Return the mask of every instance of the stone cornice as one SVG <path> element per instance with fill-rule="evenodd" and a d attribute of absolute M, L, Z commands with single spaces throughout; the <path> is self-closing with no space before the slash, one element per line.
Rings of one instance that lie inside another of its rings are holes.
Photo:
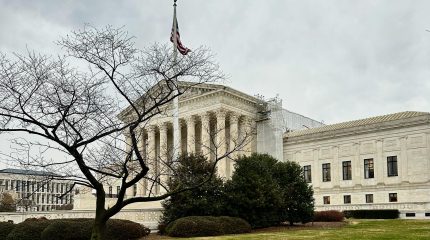
<path fill-rule="evenodd" d="M 313 133 L 304 135 L 293 136 L 289 136 L 288 133 L 284 135 L 283 141 L 286 145 L 303 143 L 315 141 L 325 140 L 356 135 L 372 133 L 374 132 L 390 130 L 400 128 L 410 127 L 427 124 L 430 124 L 430 114 L 421 116 L 378 123 L 361 126 L 352 127 Z"/>

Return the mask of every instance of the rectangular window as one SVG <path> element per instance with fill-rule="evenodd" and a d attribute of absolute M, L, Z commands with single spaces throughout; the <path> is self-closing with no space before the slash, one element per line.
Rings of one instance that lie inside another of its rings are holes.
<path fill-rule="evenodd" d="M 389 202 L 397 202 L 397 193 L 389 193 Z"/>
<path fill-rule="evenodd" d="M 342 162 L 343 172 L 343 180 L 351 180 L 352 178 L 352 172 L 351 161 L 344 161 Z"/>
<path fill-rule="evenodd" d="M 326 204 L 330 204 L 330 196 L 323 196 L 323 203 Z"/>
<path fill-rule="evenodd" d="M 374 163 L 373 159 L 364 159 L 364 177 L 367 179 L 374 178 Z"/>
<path fill-rule="evenodd" d="M 9 190 L 8 189 L 9 180 L 5 180 L 5 190 Z"/>
<path fill-rule="evenodd" d="M 304 179 L 306 183 L 311 183 L 312 181 L 311 169 L 311 165 L 308 165 L 303 167 L 304 175 Z"/>
<path fill-rule="evenodd" d="M 397 176 L 398 176 L 398 171 L 397 156 L 391 156 L 387 157 L 387 171 L 388 177 Z"/>
<path fill-rule="evenodd" d="M 406 217 L 414 217 L 417 215 L 414 213 L 406 213 Z"/>
<path fill-rule="evenodd" d="M 108 197 L 111 198 L 112 198 L 112 186 L 109 186 L 109 192 Z"/>
<path fill-rule="evenodd" d="M 344 204 L 350 204 L 351 202 L 351 195 L 344 195 Z"/>
<path fill-rule="evenodd" d="M 120 190 L 120 186 L 117 186 L 117 193 L 115 194 L 119 195 Z"/>
<path fill-rule="evenodd" d="M 322 170 L 323 182 L 327 182 L 331 181 L 331 176 L 330 163 L 324 163 L 326 164 L 322 164 Z"/>
<path fill-rule="evenodd" d="M 373 194 L 367 194 L 365 195 L 366 201 L 366 203 L 373 203 Z"/>

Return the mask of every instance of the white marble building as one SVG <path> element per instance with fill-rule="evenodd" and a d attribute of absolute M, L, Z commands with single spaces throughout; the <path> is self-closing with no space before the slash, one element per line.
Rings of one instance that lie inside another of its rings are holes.
<path fill-rule="evenodd" d="M 400 209 L 402 217 L 430 218 L 430 113 L 420 112 L 403 112 L 336 124 L 305 130 L 289 132 L 284 135 L 284 160 L 290 160 L 298 162 L 304 169 L 305 178 L 311 183 L 315 192 L 314 196 L 317 210 L 386 209 Z"/>
<path fill-rule="evenodd" d="M 330 125 L 326 125 L 301 115 L 282 109 L 282 103 L 276 99 L 265 100 L 261 98 L 248 95 L 223 85 L 201 84 L 190 89 L 179 100 L 179 113 L 181 125 L 181 144 L 180 148 L 182 153 L 202 153 L 210 159 L 214 159 L 214 151 L 220 154 L 233 148 L 246 136 L 251 136 L 245 144 L 238 146 L 232 157 L 253 152 L 268 153 L 283 161 L 292 160 L 304 167 L 304 175 L 313 187 L 317 210 L 384 209 L 399 209 L 404 217 L 430 218 L 430 113 L 416 112 L 405 112 Z M 165 114 L 159 115 L 142 125 L 140 142 L 141 150 L 152 162 L 150 175 L 157 176 L 163 171 L 160 160 L 171 157 L 173 149 L 172 110 L 171 105 L 164 110 Z M 233 159 L 227 158 L 219 163 L 218 174 L 225 178 L 230 178 L 234 169 Z M 143 180 L 126 194 L 130 196 L 147 195 L 150 189 L 147 183 Z M 88 201 L 77 195 L 75 209 L 92 209 L 94 200 Z M 155 186 L 150 192 L 156 195 L 163 193 L 163 187 Z M 128 208 L 138 208 L 144 205 L 135 205 Z M 160 207 L 155 202 L 150 207 Z M 114 190 L 119 186 L 111 186 Z"/>
<path fill-rule="evenodd" d="M 234 169 L 233 159 L 240 155 L 248 155 L 254 152 L 262 152 L 271 154 L 279 159 L 282 159 L 282 134 L 287 129 L 297 130 L 309 127 L 322 126 L 323 124 L 319 122 L 298 114 L 282 109 L 282 104 L 278 99 L 264 100 L 260 97 L 251 96 L 226 86 L 214 84 L 201 84 L 190 87 L 190 83 L 180 82 L 180 86 L 187 90 L 179 99 L 180 135 L 180 143 L 179 150 L 181 154 L 190 153 L 201 153 L 210 160 L 227 152 L 232 152 L 229 156 L 221 160 L 218 164 L 218 174 L 225 179 L 230 178 Z M 173 139 L 172 104 L 162 110 L 163 114 L 157 115 L 149 121 L 142 124 L 139 146 L 150 164 L 150 174 L 154 179 L 160 176 L 162 182 L 164 173 L 168 170 L 165 163 L 172 158 L 174 143 Z M 158 195 L 164 191 L 163 187 L 158 185 L 153 186 L 143 179 L 137 186 L 137 195 L 147 195 L 150 190 L 152 194 Z"/>
<path fill-rule="evenodd" d="M 49 176 L 54 174 L 45 172 L 17 169 L 12 169 L 8 168 L 0 170 L 0 193 L 8 193 L 13 197 L 16 202 L 17 208 L 16 210 L 20 212 L 33 211 L 52 211 L 64 205 L 73 204 L 74 191 L 72 182 L 65 180 L 51 180 Z"/>
<path fill-rule="evenodd" d="M 180 81 L 180 85 L 188 90 L 179 98 L 180 138 L 180 153 L 201 153 L 210 160 L 228 151 L 235 151 L 218 163 L 218 174 L 225 179 L 230 178 L 234 169 L 234 163 L 232 159 L 239 155 L 248 155 L 254 152 L 268 153 L 279 159 L 283 157 L 282 135 L 286 129 L 295 130 L 324 125 L 319 122 L 298 114 L 282 109 L 282 103 L 276 99 L 264 100 L 260 97 L 251 96 L 226 86 L 214 84 L 201 84 L 190 87 L 189 83 Z M 163 114 L 156 115 L 149 121 L 142 124 L 138 143 L 149 164 L 150 170 L 148 177 L 164 181 L 165 173 L 169 170 L 166 164 L 173 154 L 173 143 L 172 104 L 162 109 Z M 126 197 L 154 195 L 162 194 L 165 190 L 162 185 L 143 179 L 133 188 L 127 190 Z M 95 197 L 86 190 L 87 194 L 80 194 L 75 197 L 75 209 L 95 209 Z M 116 193 L 121 184 L 113 180 L 110 186 L 106 186 L 105 190 L 108 194 L 107 205 L 112 205 L 115 201 Z M 148 206 L 153 208 L 160 207 L 159 203 L 146 203 L 127 206 L 128 209 L 137 208 Z M 126 119 L 127 115 L 126 111 L 122 117 Z"/>

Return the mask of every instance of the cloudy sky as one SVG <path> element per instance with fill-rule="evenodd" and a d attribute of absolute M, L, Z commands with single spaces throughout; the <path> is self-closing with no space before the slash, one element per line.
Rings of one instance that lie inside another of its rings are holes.
<path fill-rule="evenodd" d="M 178 17 L 184 44 L 191 48 L 203 45 L 212 49 L 223 70 L 229 77 L 225 84 L 249 94 L 260 94 L 270 98 L 279 94 L 285 108 L 330 123 L 407 110 L 430 111 L 430 32 L 425 31 L 430 28 L 430 1 L 361 0 L 353 1 L 337 0 L 312 1 L 300 0 L 293 1 L 281 0 L 179 0 Z M 52 42 L 74 29 L 82 28 L 86 22 L 98 27 L 107 25 L 122 26 L 135 36 L 137 46 L 142 47 L 157 42 L 168 43 L 172 18 L 172 0 L 131 0 L 127 1 L 91 0 L 52 0 L 38 1 L 0 0 L 0 52 L 24 52 L 27 48 L 46 53 L 56 54 L 59 48 Z"/>

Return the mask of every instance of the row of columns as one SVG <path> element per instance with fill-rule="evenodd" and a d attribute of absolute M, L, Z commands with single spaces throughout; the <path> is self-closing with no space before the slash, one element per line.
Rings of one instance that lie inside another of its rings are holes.
<path fill-rule="evenodd" d="M 254 122 L 250 117 L 231 112 L 220 110 L 221 111 L 208 112 L 198 115 L 187 116 L 180 121 L 181 130 L 179 135 L 181 139 L 180 153 L 194 154 L 199 153 L 211 160 L 225 155 L 229 153 L 227 157 L 218 162 L 218 172 L 220 176 L 226 179 L 230 178 L 233 170 L 233 164 L 232 159 L 236 158 L 239 154 L 248 155 L 252 153 L 252 136 L 255 129 Z M 147 157 L 150 170 L 150 176 L 160 177 L 161 182 L 167 181 L 168 162 L 172 156 L 173 146 L 173 133 L 169 134 L 169 129 L 171 129 L 171 123 L 167 122 L 163 122 L 156 125 L 149 125 L 142 129 L 141 138 L 139 141 L 139 150 L 143 155 Z M 143 186 L 138 187 L 138 194 L 146 195 L 149 188 L 152 189 L 152 193 L 157 194 L 163 193 L 163 189 L 158 186 L 147 186 L 147 184 L 139 184 Z M 182 128 L 187 135 L 182 136 Z M 170 141 L 169 136 L 172 136 Z"/>

